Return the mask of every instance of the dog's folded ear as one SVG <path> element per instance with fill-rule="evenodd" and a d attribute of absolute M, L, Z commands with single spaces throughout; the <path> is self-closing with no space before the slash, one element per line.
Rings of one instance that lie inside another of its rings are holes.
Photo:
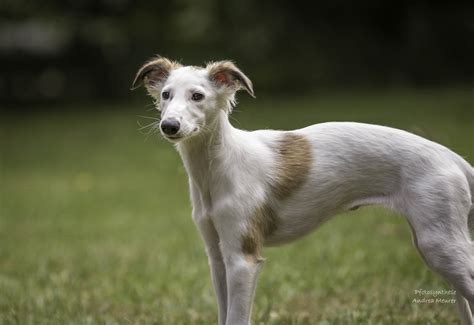
<path fill-rule="evenodd" d="M 253 87 L 251 80 L 240 70 L 236 67 L 234 63 L 230 61 L 219 61 L 207 64 L 206 68 L 208 72 L 210 79 L 219 87 L 225 87 L 235 92 L 241 89 L 245 89 L 251 96 L 255 98 Z"/>
<path fill-rule="evenodd" d="M 156 93 L 160 94 L 159 93 L 164 83 L 172 70 L 182 66 L 178 63 L 162 57 L 158 56 L 157 57 L 145 63 L 138 71 L 132 84 L 131 91 L 143 85 L 144 85 L 152 97 L 156 97 Z"/>

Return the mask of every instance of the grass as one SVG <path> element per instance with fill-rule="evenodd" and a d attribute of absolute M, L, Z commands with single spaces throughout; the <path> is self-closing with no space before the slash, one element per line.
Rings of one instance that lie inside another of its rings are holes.
<path fill-rule="evenodd" d="M 63 110 L 14 112 L 5 115 L 1 122 L 0 297 L 0 324 L 21 323 L 49 324 L 54 323 L 102 323 L 211 324 L 216 322 L 216 306 L 203 247 L 191 220 L 186 175 L 177 154 L 169 144 L 155 136 L 146 137 L 137 130 L 138 115 L 153 115 L 140 105 L 120 106 L 111 105 L 91 108 L 73 107 Z M 424 266 L 412 247 L 409 228 L 403 219 L 383 209 L 365 208 L 333 220 L 311 235 L 290 245 L 264 250 L 267 261 L 259 282 L 253 316 L 254 324 L 380 324 L 445 324 L 458 322 L 454 304 L 413 303 L 413 299 L 424 297 L 414 293 L 416 289 L 448 289 L 446 283 Z M 473 128 L 474 120 L 474 98 L 468 90 L 445 90 L 433 92 L 398 91 L 381 93 L 357 93 L 344 96 L 332 95 L 283 99 L 264 96 L 253 102 L 245 100 L 234 114 L 235 125 L 250 129 L 267 127 L 288 129 L 328 120 L 351 120 L 382 124 L 409 130 L 444 144 L 474 162 Z"/>

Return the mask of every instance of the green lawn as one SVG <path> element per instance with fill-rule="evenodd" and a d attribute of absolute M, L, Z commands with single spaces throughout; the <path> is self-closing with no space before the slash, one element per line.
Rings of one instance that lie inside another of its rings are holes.
<path fill-rule="evenodd" d="M 16 110 L 1 119 L 0 324 L 19 323 L 104 323 L 211 324 L 216 322 L 216 306 L 203 247 L 191 219 L 186 176 L 178 155 L 171 145 L 153 135 L 147 137 L 138 131 L 137 121 L 148 122 L 138 115 L 157 116 L 143 104 L 89 107 L 69 107 L 57 110 Z M 266 263 L 259 282 L 253 316 L 254 324 L 380 324 L 450 324 L 458 321 L 454 304 L 416 304 L 412 299 L 424 297 L 415 294 L 414 289 L 447 289 L 446 283 L 426 268 L 412 247 L 409 228 L 402 218 L 382 209 L 365 208 L 334 219 L 306 238 L 290 245 L 265 250 Z M 396 91 L 380 93 L 354 93 L 283 99 L 264 94 L 252 101 L 241 94 L 242 102 L 233 116 L 235 125 L 246 129 L 265 128 L 294 128 L 328 120 L 353 120 L 399 127 L 420 134 L 450 147 L 474 164 L 474 95 L 468 90 Z"/>

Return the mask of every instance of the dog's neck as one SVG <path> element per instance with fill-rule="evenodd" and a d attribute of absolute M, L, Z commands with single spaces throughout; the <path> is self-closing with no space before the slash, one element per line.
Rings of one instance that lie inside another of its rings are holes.
<path fill-rule="evenodd" d="M 228 115 L 225 110 L 220 110 L 217 116 L 209 122 L 205 129 L 200 134 L 178 144 L 177 148 L 181 156 L 188 175 L 195 185 L 202 191 L 209 191 L 209 181 L 212 177 L 212 174 L 216 167 L 225 160 L 226 156 L 219 153 L 224 150 L 228 153 L 238 145 L 233 136 L 238 130 L 233 127 L 229 121 Z"/>

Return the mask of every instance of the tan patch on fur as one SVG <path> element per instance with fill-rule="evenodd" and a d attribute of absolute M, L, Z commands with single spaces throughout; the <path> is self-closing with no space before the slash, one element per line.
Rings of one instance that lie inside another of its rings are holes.
<path fill-rule="evenodd" d="M 261 256 L 261 248 L 266 237 L 268 237 L 276 228 L 278 222 L 274 210 L 268 205 L 264 205 L 256 210 L 254 215 L 251 220 L 251 222 L 248 226 L 248 230 L 242 241 L 242 251 L 245 255 L 247 260 L 251 260 L 255 263 L 263 260 Z"/>
<path fill-rule="evenodd" d="M 245 254 L 244 257 L 247 263 L 252 264 L 257 264 L 262 261 L 262 259 L 256 258 L 256 255 L 250 254 Z"/>
<path fill-rule="evenodd" d="M 310 142 L 303 136 L 293 133 L 285 133 L 283 137 L 278 142 L 278 153 L 280 157 L 278 168 L 278 172 L 275 184 L 272 187 L 273 192 L 278 199 L 282 200 L 290 196 L 294 191 L 300 187 L 307 178 L 313 160 Z"/>
<path fill-rule="evenodd" d="M 273 193 L 279 201 L 287 198 L 304 183 L 308 176 L 313 158 L 310 143 L 304 136 L 292 133 L 285 133 L 281 139 L 279 139 L 277 148 L 279 157 L 277 178 L 275 183 L 272 187 Z M 242 246 L 242 250 L 248 262 L 261 260 L 261 248 L 264 242 L 278 227 L 278 219 L 272 208 L 267 203 L 256 210 L 254 215 L 249 225 L 247 234 L 243 237 Z"/>

